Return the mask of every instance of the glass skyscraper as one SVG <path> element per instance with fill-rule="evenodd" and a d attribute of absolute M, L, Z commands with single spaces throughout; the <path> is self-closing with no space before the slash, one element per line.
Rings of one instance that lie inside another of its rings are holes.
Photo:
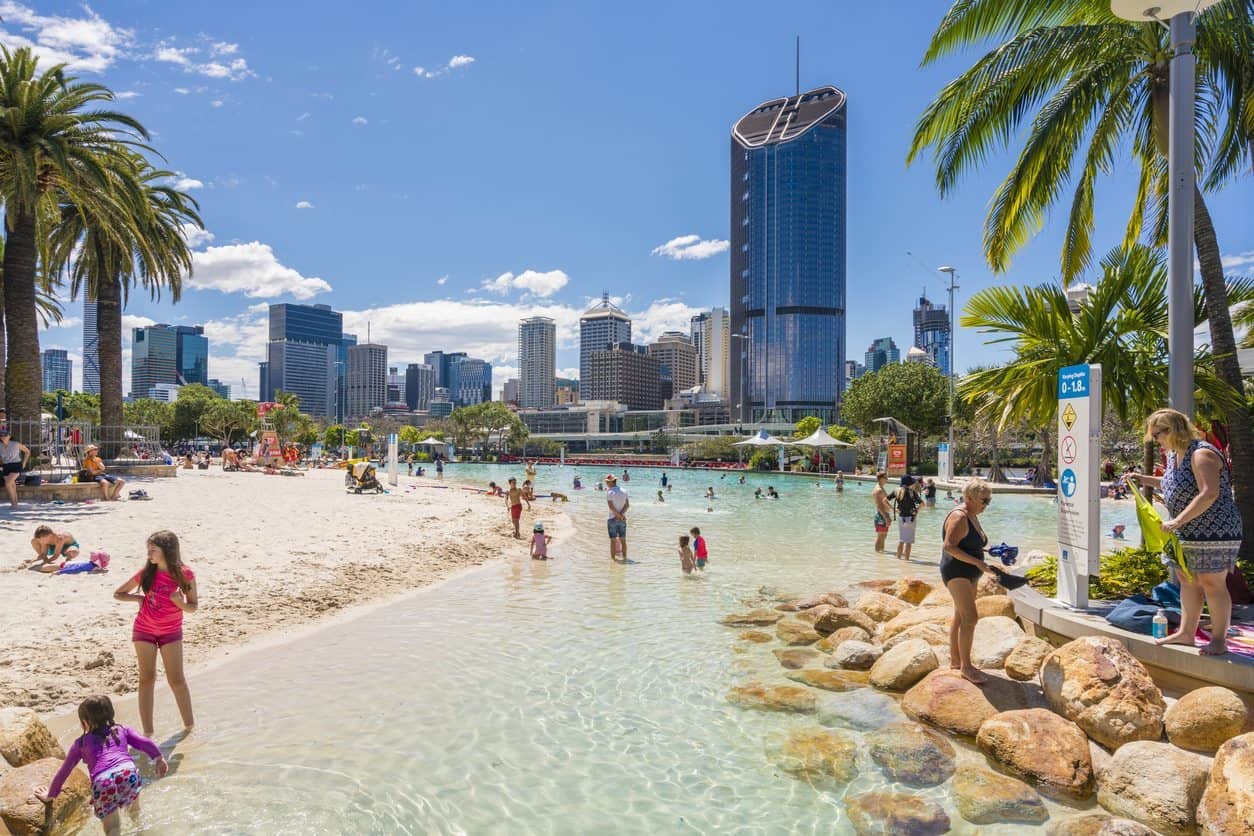
<path fill-rule="evenodd" d="M 593 352 L 609 350 L 622 343 L 631 343 L 632 322 L 629 317 L 610 301 L 609 294 L 605 293 L 600 301 L 581 316 L 580 321 L 580 400 L 593 400 L 590 381 L 591 377 L 591 360 Z"/>
<path fill-rule="evenodd" d="M 913 311 L 914 345 L 927 353 L 933 364 L 947 377 L 950 373 L 951 337 L 949 315 L 945 305 L 936 305 L 922 295 Z"/>
<path fill-rule="evenodd" d="M 59 390 L 72 391 L 72 362 L 69 358 L 67 350 L 59 349 L 46 349 L 41 354 L 43 386 L 44 392 L 54 392 Z"/>
<path fill-rule="evenodd" d="M 890 337 L 882 337 L 874 340 L 868 348 L 864 355 L 864 369 L 866 374 L 876 372 L 887 365 L 896 363 L 900 361 L 900 352 L 894 340 Z"/>
<path fill-rule="evenodd" d="M 342 315 L 326 305 L 304 305 L 284 303 L 269 306 L 269 340 L 266 366 L 261 378 L 260 401 L 273 401 L 277 391 L 290 392 L 300 397 L 302 411 L 317 417 L 340 417 L 345 396 L 345 379 L 347 372 L 345 336 L 342 330 Z"/>
<path fill-rule="evenodd" d="M 90 394 L 100 394 L 101 386 L 100 382 L 99 347 L 97 321 L 97 302 L 85 300 L 83 311 L 83 347 L 82 351 L 83 365 L 83 392 Z"/>
<path fill-rule="evenodd" d="M 846 95 L 830 86 L 763 103 L 736 122 L 731 134 L 731 348 L 730 403 L 733 415 L 750 424 L 766 420 L 793 422 L 811 414 L 826 422 L 835 420 L 844 384 L 846 272 Z"/>

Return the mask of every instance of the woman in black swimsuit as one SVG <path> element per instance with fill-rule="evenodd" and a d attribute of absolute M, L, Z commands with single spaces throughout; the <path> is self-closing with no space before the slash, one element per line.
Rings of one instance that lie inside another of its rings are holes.
<path fill-rule="evenodd" d="M 986 677 L 971 663 L 971 651 L 976 623 L 979 617 L 976 605 L 976 587 L 982 573 L 996 574 L 994 569 L 983 561 L 983 555 L 988 539 L 978 521 L 979 514 L 986 509 L 991 501 L 991 492 L 988 484 L 981 479 L 973 478 L 963 488 L 963 501 L 947 516 L 943 526 L 943 552 L 940 565 L 941 578 L 953 598 L 955 615 L 950 628 L 950 648 L 951 666 L 958 668 L 965 678 L 977 685 L 986 682 Z"/>

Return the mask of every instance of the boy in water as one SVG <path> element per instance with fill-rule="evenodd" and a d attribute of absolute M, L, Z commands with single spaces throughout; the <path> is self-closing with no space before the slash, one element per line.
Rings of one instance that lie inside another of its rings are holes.
<path fill-rule="evenodd" d="M 892 518 L 892 512 L 885 487 L 887 480 L 887 474 L 883 471 L 878 471 L 876 475 L 876 485 L 872 492 L 872 500 L 875 508 L 874 527 L 876 535 L 875 542 L 875 552 L 882 553 L 885 549 L 885 542 Z"/>
<path fill-rule="evenodd" d="M 694 566 L 694 557 L 689 545 L 689 535 L 680 535 L 678 551 L 681 563 L 681 569 L 685 575 L 689 575 L 693 572 Z"/>
<path fill-rule="evenodd" d="M 516 478 L 512 477 L 508 479 L 509 488 L 505 495 L 506 503 L 510 516 L 513 528 L 513 536 L 517 539 L 521 539 L 519 526 L 522 509 L 522 491 L 518 488 Z"/>
<path fill-rule="evenodd" d="M 530 479 L 526 479 L 523 483 L 521 497 L 526 503 L 526 507 L 529 512 L 531 509 L 531 501 L 536 499 L 532 482 Z"/>
<path fill-rule="evenodd" d="M 695 564 L 697 569 L 704 571 L 708 560 L 708 553 L 706 541 L 702 536 L 699 527 L 693 527 L 690 531 L 696 562 Z"/>

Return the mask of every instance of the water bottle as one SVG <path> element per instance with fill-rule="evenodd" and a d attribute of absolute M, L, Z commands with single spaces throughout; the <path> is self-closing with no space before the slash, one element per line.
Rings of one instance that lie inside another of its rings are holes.
<path fill-rule="evenodd" d="M 1168 624 L 1165 609 L 1159 608 L 1152 621 L 1152 634 L 1155 639 L 1166 638 L 1168 629 Z"/>

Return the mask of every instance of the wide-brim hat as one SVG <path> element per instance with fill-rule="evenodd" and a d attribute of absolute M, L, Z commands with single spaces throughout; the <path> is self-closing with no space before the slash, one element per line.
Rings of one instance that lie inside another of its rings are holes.
<path fill-rule="evenodd" d="M 901 477 L 900 485 L 904 487 L 910 486 L 914 484 L 916 480 L 910 475 L 908 474 Z"/>
<path fill-rule="evenodd" d="M 534 525 L 533 532 L 544 532 L 544 527 L 542 522 L 538 522 Z"/>
<path fill-rule="evenodd" d="M 611 481 L 616 482 L 617 478 L 614 474 L 610 473 L 612 474 L 607 474 L 604 478 L 605 481 Z"/>

